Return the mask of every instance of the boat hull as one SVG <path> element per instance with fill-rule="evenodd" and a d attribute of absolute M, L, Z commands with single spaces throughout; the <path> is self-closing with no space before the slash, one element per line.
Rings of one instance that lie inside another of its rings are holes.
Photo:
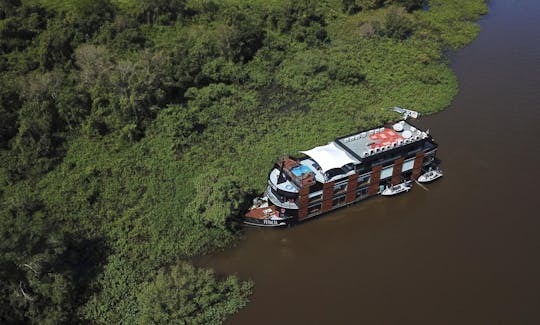
<path fill-rule="evenodd" d="M 261 227 L 284 227 L 290 225 L 290 222 L 287 222 L 288 220 L 289 219 L 281 220 L 257 219 L 245 217 L 243 219 L 243 223 L 247 225 Z"/>
<path fill-rule="evenodd" d="M 410 191 L 411 187 L 406 188 L 402 189 L 393 192 L 384 190 L 381 194 L 383 196 L 394 196 L 400 194 L 405 193 L 409 191 Z"/>

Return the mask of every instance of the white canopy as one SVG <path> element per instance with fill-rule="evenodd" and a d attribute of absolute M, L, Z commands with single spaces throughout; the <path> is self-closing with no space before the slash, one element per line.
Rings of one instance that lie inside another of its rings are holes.
<path fill-rule="evenodd" d="M 332 142 L 327 145 L 316 147 L 310 150 L 301 152 L 307 155 L 317 162 L 321 168 L 323 172 L 336 168 L 340 168 L 347 164 L 352 163 L 359 163 L 359 161 L 355 159 L 343 150 L 336 146 L 334 142 Z"/>

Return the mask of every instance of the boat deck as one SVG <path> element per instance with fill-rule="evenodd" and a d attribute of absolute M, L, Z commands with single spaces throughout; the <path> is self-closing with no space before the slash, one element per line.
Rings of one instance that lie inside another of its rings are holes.
<path fill-rule="evenodd" d="M 261 219 L 261 220 L 269 218 L 272 215 L 276 216 L 279 214 L 278 213 L 275 206 L 271 205 L 271 206 L 252 209 L 248 211 L 245 215 L 247 217 L 257 219 Z"/>
<path fill-rule="evenodd" d="M 370 149 L 373 149 L 387 146 L 400 140 L 404 140 L 405 138 L 399 134 L 394 130 L 389 128 L 385 128 L 382 132 L 375 133 L 370 135 L 369 138 L 373 141 L 367 145 Z"/>
<path fill-rule="evenodd" d="M 341 147 L 346 148 L 349 152 L 354 154 L 356 158 L 361 159 L 379 152 L 423 139 L 429 136 L 427 133 L 417 129 L 413 126 L 405 121 L 400 121 L 390 126 L 378 128 L 362 132 L 337 139 L 336 141 Z"/>

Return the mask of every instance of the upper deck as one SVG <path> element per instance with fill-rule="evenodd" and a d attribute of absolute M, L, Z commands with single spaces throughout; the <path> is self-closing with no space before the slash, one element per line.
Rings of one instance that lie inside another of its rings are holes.
<path fill-rule="evenodd" d="M 377 154 L 400 146 L 409 144 L 429 137 L 428 133 L 420 130 L 403 120 L 388 126 L 372 129 L 336 139 L 335 142 L 358 160 L 362 160 L 366 158 Z"/>
<path fill-rule="evenodd" d="M 358 172 L 367 170 L 374 164 L 382 164 L 396 159 L 399 155 L 404 157 L 413 154 L 419 150 L 426 150 L 430 148 L 436 148 L 436 144 L 423 140 L 430 137 L 428 132 L 422 131 L 403 120 L 385 126 L 364 131 L 338 138 L 326 145 L 313 148 L 307 151 L 301 151 L 307 156 L 297 159 L 286 157 L 279 160 L 269 174 L 269 184 L 275 189 L 281 191 L 284 195 L 298 193 L 301 188 L 312 185 L 317 182 L 324 183 L 334 180 L 338 180 Z"/>

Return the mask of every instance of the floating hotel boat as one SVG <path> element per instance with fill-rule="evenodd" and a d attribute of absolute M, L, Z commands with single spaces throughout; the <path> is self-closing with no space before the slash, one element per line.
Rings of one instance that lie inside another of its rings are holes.
<path fill-rule="evenodd" d="M 356 133 L 339 138 L 325 145 L 302 152 L 303 156 L 296 158 L 287 156 L 278 160 L 269 172 L 267 189 L 262 196 L 254 199 L 253 205 L 244 216 L 243 221 L 248 224 L 262 226 L 281 226 L 293 224 L 360 201 L 382 193 L 388 187 L 398 186 L 406 181 L 417 180 L 423 174 L 430 169 L 436 169 L 439 163 L 436 154 L 438 145 L 429 134 L 429 132 L 420 130 L 404 119 L 395 123 L 387 124 L 380 127 Z M 409 190 L 411 185 L 408 181 L 403 190 Z"/>

